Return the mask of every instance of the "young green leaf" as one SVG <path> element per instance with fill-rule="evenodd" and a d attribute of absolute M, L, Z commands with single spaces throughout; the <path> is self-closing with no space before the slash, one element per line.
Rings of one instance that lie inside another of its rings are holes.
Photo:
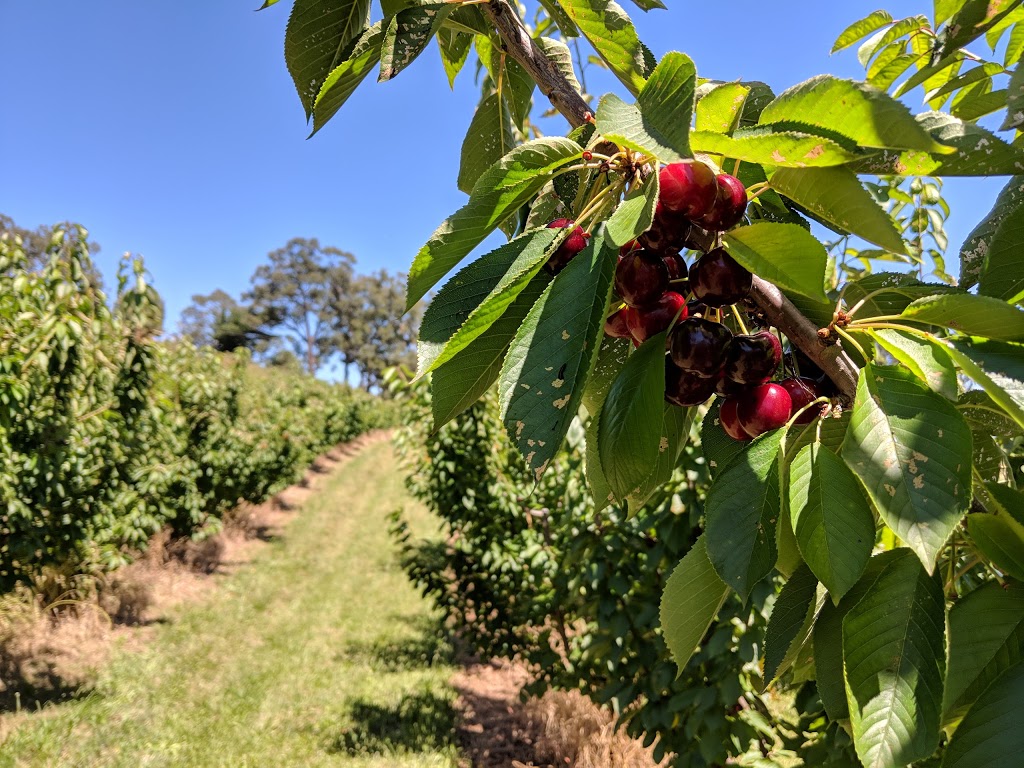
<path fill-rule="evenodd" d="M 934 567 L 935 559 L 969 505 L 971 493 L 971 432 L 953 404 L 930 390 L 911 372 L 899 367 L 878 366 L 869 363 L 862 370 L 859 378 L 853 416 L 842 447 L 842 457 L 867 490 L 868 495 L 888 526 L 917 553 L 929 573 Z"/>
<path fill-rule="evenodd" d="M 843 165 L 860 159 L 862 154 L 850 151 L 826 138 L 796 131 L 760 131 L 756 129 L 746 129 L 734 137 L 720 133 L 698 130 L 689 134 L 692 151 L 718 155 L 728 158 L 768 165 L 797 168 Z"/>
<path fill-rule="evenodd" d="M 883 10 L 878 10 L 848 26 L 837 38 L 830 52 L 835 53 L 848 47 L 869 34 L 886 26 L 893 21 L 892 15 Z"/>
<path fill-rule="evenodd" d="M 765 635 L 764 654 L 764 680 L 771 684 L 784 670 L 783 663 L 793 644 L 800 634 L 809 613 L 814 610 L 816 589 L 819 583 L 805 563 L 787 581 L 774 604 Z"/>
<path fill-rule="evenodd" d="M 719 577 L 745 600 L 757 582 L 772 571 L 777 558 L 776 525 L 780 511 L 777 459 L 780 443 L 786 430 L 776 430 L 756 439 L 716 477 L 708 493 L 705 506 L 706 530 L 709 556 Z"/>
<path fill-rule="evenodd" d="M 898 230 L 887 213 L 877 204 L 852 171 L 841 167 L 822 168 L 778 168 L 770 178 L 771 186 L 780 193 L 814 214 L 848 232 L 852 233 L 893 253 L 906 254 L 906 247 Z"/>
<path fill-rule="evenodd" d="M 1024 341 L 1024 311 L 999 299 L 969 294 L 951 294 L 925 297 L 914 301 L 903 311 L 902 316 L 919 322 L 946 327 L 974 336 L 1004 341 Z"/>
<path fill-rule="evenodd" d="M 725 234 L 723 244 L 734 259 L 749 270 L 784 289 L 796 292 L 818 301 L 826 301 L 823 287 L 825 271 L 827 264 L 827 254 L 820 242 L 803 228 L 793 224 L 762 222 L 735 229 Z"/>
<path fill-rule="evenodd" d="M 652 225 L 659 192 L 659 174 L 652 174 L 642 183 L 636 183 L 627 193 L 607 223 L 608 235 L 614 245 L 621 246 L 645 232 Z"/>
<path fill-rule="evenodd" d="M 664 347 L 666 335 L 662 333 L 646 341 L 628 360 L 611 387 L 602 407 L 599 428 L 599 448 L 601 465 L 610 487 L 617 499 L 625 499 L 637 489 L 652 472 L 659 457 L 664 415 L 665 363 Z"/>
<path fill-rule="evenodd" d="M 410 269 L 408 278 L 407 307 L 411 308 L 451 269 L 477 246 L 491 231 L 532 197 L 552 176 L 558 169 L 581 157 L 582 148 L 570 139 L 549 137 L 532 141 L 515 148 L 483 174 L 477 182 L 467 203 L 440 226 L 417 254 Z"/>
<path fill-rule="evenodd" d="M 938 746 L 945 661 L 945 606 L 941 582 L 938 577 L 929 575 L 910 550 L 895 550 L 898 554 L 883 570 L 868 593 L 850 609 L 843 620 L 842 641 L 847 695 L 854 742 L 858 756 L 864 765 L 880 768 L 901 768 L 931 755 Z"/>
<path fill-rule="evenodd" d="M 614 276 L 615 251 L 602 227 L 595 232 L 590 244 L 561 271 L 528 314 L 506 357 L 499 383 L 502 416 L 509 436 L 538 480 L 560 446 L 580 404 L 588 376 L 597 356 Z"/>
<path fill-rule="evenodd" d="M 1024 730 L 1020 726 L 1020 703 L 1024 698 L 1024 664 L 1019 664 L 1005 672 L 985 690 L 963 720 L 950 741 L 942 761 L 942 768 L 987 768 L 1005 763 L 1008 756 L 1018 756 L 1024 753 Z"/>
<path fill-rule="evenodd" d="M 638 94 L 653 66 L 649 66 L 647 54 L 628 15 L 614 0 L 558 0 L 558 4 L 579 28 L 611 70 L 634 95 Z"/>
<path fill-rule="evenodd" d="M 872 338 L 899 363 L 905 366 L 926 383 L 933 390 L 949 400 L 956 401 L 958 397 L 958 385 L 955 368 L 951 359 L 944 349 L 910 333 L 887 329 L 872 332 Z"/>
<path fill-rule="evenodd" d="M 786 498 L 788 510 L 801 554 L 812 572 L 822 582 L 836 602 L 851 589 L 860 577 L 870 557 L 875 541 L 875 520 L 870 506 L 857 480 L 840 458 L 827 448 L 815 442 L 800 449 L 788 468 L 789 486 Z"/>
<path fill-rule="evenodd" d="M 1018 207 L 1008 212 L 999 224 L 989 245 L 980 278 L 979 293 L 989 296 L 1012 303 L 1017 303 L 1024 299 L 1024 208 Z"/>
<path fill-rule="evenodd" d="M 691 156 L 688 136 L 694 105 L 696 71 L 692 61 L 682 53 L 672 52 L 665 56 L 652 73 L 640 92 L 635 105 L 628 105 L 613 94 L 607 94 L 600 101 L 596 116 L 597 131 L 607 139 L 653 156 L 664 162 L 678 161 Z"/>
<path fill-rule="evenodd" d="M 383 20 L 364 31 L 356 42 L 347 58 L 329 72 L 316 95 L 312 106 L 313 128 L 312 135 L 316 133 L 335 115 L 358 86 L 373 69 L 379 60 L 381 43 L 384 35 Z"/>
<path fill-rule="evenodd" d="M 719 579 L 711 565 L 706 548 L 706 536 L 702 535 L 675 568 L 666 583 L 661 601 L 660 616 L 664 638 L 674 661 L 681 671 L 685 667 L 729 593 L 729 588 Z"/>

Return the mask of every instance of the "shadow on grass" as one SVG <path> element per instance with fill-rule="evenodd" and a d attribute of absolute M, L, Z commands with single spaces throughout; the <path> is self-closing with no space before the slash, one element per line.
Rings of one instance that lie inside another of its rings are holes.
<path fill-rule="evenodd" d="M 456 740 L 455 713 L 451 699 L 428 691 L 409 695 L 396 705 L 386 706 L 366 700 L 358 700 L 351 703 L 349 715 L 352 724 L 344 729 L 326 746 L 329 753 L 354 755 L 436 752 L 455 748 Z"/>
<path fill-rule="evenodd" d="M 36 711 L 50 705 L 54 705 L 80 698 L 89 693 L 89 686 L 68 683 L 51 670 L 40 671 L 35 669 L 30 680 L 21 675 L 4 675 L 3 683 L 4 689 L 0 691 L 0 715 L 20 711 Z"/>
<path fill-rule="evenodd" d="M 353 642 L 338 659 L 349 663 L 364 664 L 378 672 L 393 673 L 433 667 L 453 663 L 453 650 L 449 639 L 436 625 L 431 631 L 426 628 L 418 635 L 389 641 Z"/>

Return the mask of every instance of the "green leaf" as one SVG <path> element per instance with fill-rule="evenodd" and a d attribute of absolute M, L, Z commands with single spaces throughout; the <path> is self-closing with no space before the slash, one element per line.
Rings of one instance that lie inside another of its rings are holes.
<path fill-rule="evenodd" d="M 646 479 L 626 499 L 630 518 L 634 516 L 652 496 L 670 480 L 678 463 L 679 457 L 688 440 L 696 412 L 696 408 L 682 408 L 665 402 L 663 410 L 663 423 L 659 441 L 659 451 L 656 463 Z"/>
<path fill-rule="evenodd" d="M 858 153 L 849 151 L 838 144 L 820 136 L 793 131 L 764 132 L 757 129 L 746 129 L 734 137 L 709 131 L 693 131 L 690 136 L 691 148 L 695 151 L 767 165 L 798 168 L 841 165 L 857 160 L 862 156 Z"/>
<path fill-rule="evenodd" d="M 599 427 L 601 411 L 609 390 L 628 359 L 632 343 L 624 339 L 617 339 L 605 336 L 602 340 L 597 359 L 584 392 L 582 403 L 590 416 L 585 437 L 586 445 L 585 470 L 590 492 L 595 504 L 595 515 L 615 500 L 600 463 L 599 438 Z"/>
<path fill-rule="evenodd" d="M 892 15 L 883 10 L 877 10 L 847 27 L 836 40 L 830 52 L 835 53 L 848 47 L 869 34 L 886 26 L 893 21 Z"/>
<path fill-rule="evenodd" d="M 789 467 L 788 507 L 800 552 L 810 569 L 836 602 L 851 589 L 860 577 L 870 557 L 875 541 L 875 520 L 870 506 L 857 480 L 840 458 L 827 448 L 816 442 L 805 446 L 799 450 Z"/>
<path fill-rule="evenodd" d="M 659 191 L 659 174 L 652 173 L 644 182 L 638 182 L 634 184 L 607 223 L 608 234 L 613 244 L 620 246 L 637 237 L 651 227 L 654 219 L 654 213 Z"/>
<path fill-rule="evenodd" d="M 548 59 L 552 61 L 558 70 L 576 92 L 581 92 L 581 88 L 574 70 L 572 55 L 567 45 L 561 41 L 553 38 L 541 36 L 535 40 Z"/>
<path fill-rule="evenodd" d="M 928 385 L 931 389 L 949 400 L 956 401 L 958 397 L 958 385 L 955 368 L 948 354 L 941 348 L 915 335 L 900 331 L 886 329 L 872 332 L 873 339 L 888 352 L 900 364 L 905 366 Z"/>
<path fill-rule="evenodd" d="M 924 570 L 919 560 L 909 550 L 895 550 L 898 554 L 883 570 L 868 593 L 848 611 L 843 621 L 843 653 L 850 718 L 856 751 L 864 766 L 883 768 L 901 768 L 931 755 L 938 746 L 945 661 L 945 607 L 941 581 Z"/>
<path fill-rule="evenodd" d="M 468 194 L 482 175 L 512 149 L 516 144 L 510 111 L 498 93 L 491 93 L 482 99 L 475 112 L 461 148 L 461 159 L 457 184 L 459 189 Z"/>
<path fill-rule="evenodd" d="M 579 28 L 609 68 L 634 95 L 639 93 L 650 70 L 647 54 L 628 15 L 614 0 L 558 0 L 559 5 Z"/>
<path fill-rule="evenodd" d="M 951 328 L 965 334 L 1004 341 L 1024 341 L 1024 312 L 1014 306 L 994 298 L 969 294 L 949 294 L 922 298 L 913 302 L 903 311 L 902 316 L 919 322 Z"/>
<path fill-rule="evenodd" d="M 718 578 L 708 558 L 705 538 L 703 534 L 675 568 L 666 583 L 661 600 L 660 617 L 663 635 L 673 659 L 681 672 L 688 662 L 729 593 L 729 588 Z"/>
<path fill-rule="evenodd" d="M 773 681 L 781 674 L 783 663 L 792 645 L 799 635 L 809 613 L 814 610 L 816 589 L 818 581 L 805 563 L 787 580 L 774 604 L 766 630 L 764 648 L 764 681 Z"/>
<path fill-rule="evenodd" d="M 540 297 L 550 280 L 548 273 L 541 272 L 525 287 L 500 318 L 493 323 L 485 334 L 477 337 L 447 363 L 440 366 L 431 375 L 431 406 L 435 431 L 468 408 L 487 392 L 498 379 L 509 346 L 522 325 L 529 311 Z"/>
<path fill-rule="evenodd" d="M 963 7 L 968 0 L 934 0 L 934 21 L 937 27 L 947 20 L 962 7 Z"/>
<path fill-rule="evenodd" d="M 1009 765 L 1024 752 L 1024 730 L 1020 726 L 1020 705 L 1024 698 L 1024 663 L 1019 663 L 999 677 L 981 696 L 968 713 L 950 741 L 943 759 L 942 768 L 987 768 L 998 765 Z"/>
<path fill-rule="evenodd" d="M 983 585 L 956 602 L 949 611 L 949 662 L 943 700 L 944 725 L 954 723 L 960 719 L 983 691 L 1006 670 L 1024 661 L 1024 586 L 1010 583 L 1005 589 L 993 581 Z"/>
<path fill-rule="evenodd" d="M 988 62 L 975 67 L 952 78 L 942 85 L 927 92 L 924 99 L 930 102 L 941 96 L 945 96 L 954 92 L 959 91 L 984 80 L 990 80 L 992 75 L 1002 73 L 1003 69 L 998 63 Z"/>
<path fill-rule="evenodd" d="M 978 340 L 964 341 L 948 341 L 933 339 L 933 343 L 941 344 L 963 372 L 985 390 L 998 405 L 1020 426 L 1024 428 L 1024 347 L 993 341 Z"/>
<path fill-rule="evenodd" d="M 606 94 L 600 101 L 596 116 L 597 131 L 606 139 L 653 156 L 664 162 L 678 161 L 691 156 L 688 136 L 694 105 L 696 70 L 691 60 L 682 53 L 672 52 L 665 56 L 652 73 L 640 92 L 635 106 L 628 105 L 613 94 Z"/>
<path fill-rule="evenodd" d="M 401 10 L 391 18 L 381 50 L 381 61 L 378 82 L 384 82 L 392 79 L 416 59 L 427 46 L 441 24 L 454 9 L 454 5 L 447 3 L 421 5 Z"/>
<path fill-rule="evenodd" d="M 945 153 L 951 151 L 937 142 L 916 122 L 908 109 L 901 103 L 879 90 L 860 82 L 821 75 L 804 82 L 784 92 L 762 111 L 759 122 L 763 124 L 785 121 L 797 121 L 837 132 L 857 142 L 858 146 L 882 149 L 914 149 L 929 152 Z"/>
<path fill-rule="evenodd" d="M 428 306 L 421 323 L 418 342 L 418 375 L 423 375 L 448 361 L 490 327 L 503 313 L 538 272 L 552 251 L 559 231 L 554 229 L 542 229 L 526 233 L 469 264 L 444 285 Z"/>
<path fill-rule="evenodd" d="M 1020 302 L 1024 297 L 1024 208 L 1018 207 L 1008 211 L 1001 220 L 989 245 L 980 278 L 979 293 L 989 296 L 1012 303 Z"/>
<path fill-rule="evenodd" d="M 888 214 L 877 204 L 852 171 L 841 167 L 799 169 L 791 168 L 778 168 L 769 179 L 773 188 L 812 213 L 848 232 L 852 233 L 893 253 L 906 254 L 906 246 Z"/>
<path fill-rule="evenodd" d="M 855 315 L 857 319 L 896 315 L 900 313 L 915 300 L 927 296 L 956 291 L 956 289 L 937 283 L 925 283 L 908 274 L 882 272 L 869 275 L 847 283 L 844 292 L 844 301 L 848 309 L 852 310 L 859 305 Z"/>
<path fill-rule="evenodd" d="M 1007 89 L 992 91 L 980 90 L 978 85 L 969 90 L 961 92 L 954 100 L 951 111 L 958 118 L 965 121 L 973 121 L 1006 107 L 1007 99 Z M 980 85 L 988 85 L 987 82 Z"/>
<path fill-rule="evenodd" d="M 473 41 L 473 36 L 463 31 L 442 26 L 437 32 L 438 46 L 444 68 L 450 87 L 453 88 L 456 77 L 467 61 L 470 47 Z"/>
<path fill-rule="evenodd" d="M 959 396 L 958 408 L 974 432 L 980 431 L 990 435 L 998 435 L 1002 437 L 1011 437 L 1024 436 L 1024 427 L 1015 423 L 997 404 L 988 393 L 981 389 L 972 389 Z"/>
<path fill-rule="evenodd" d="M 714 478 L 729 465 L 736 456 L 745 450 L 747 444 L 734 439 L 727 434 L 722 427 L 719 415 L 721 399 L 716 397 L 707 410 L 701 423 L 700 438 L 701 446 L 710 475 Z"/>
<path fill-rule="evenodd" d="M 407 308 L 411 308 L 449 271 L 503 221 L 531 198 L 552 176 L 560 168 L 581 157 L 582 149 L 573 141 L 559 137 L 549 137 L 532 141 L 515 148 L 482 175 L 473 189 L 468 203 L 445 221 L 418 252 L 408 274 Z"/>
<path fill-rule="evenodd" d="M 499 383 L 502 416 L 510 438 L 538 479 L 560 447 L 571 422 L 577 413 L 588 377 L 595 361 L 602 336 L 606 310 L 611 293 L 615 262 L 615 250 L 608 241 L 604 228 L 599 228 L 585 250 L 575 256 L 558 275 L 528 314 L 506 357 Z"/>
<path fill-rule="evenodd" d="M 982 35 L 1019 4 L 1019 0 L 969 0 L 963 3 L 958 3 L 959 7 L 946 24 L 939 53 L 943 54 L 964 47 Z"/>
<path fill-rule="evenodd" d="M 699 132 L 712 132 L 722 134 L 731 134 L 737 127 L 750 89 L 741 83 L 725 83 L 714 87 L 708 91 L 697 101 L 696 108 L 695 129 Z"/>
<path fill-rule="evenodd" d="M 523 67 L 517 61 L 491 42 L 490 38 L 479 34 L 475 39 L 475 43 L 480 61 L 486 68 L 494 90 L 501 95 L 504 106 L 509 112 L 510 119 L 521 130 L 530 111 L 535 83 Z"/>
<path fill-rule="evenodd" d="M 746 600 L 755 584 L 772 571 L 777 558 L 776 525 L 780 511 L 777 457 L 784 430 L 775 430 L 756 439 L 716 477 L 708 493 L 705 506 L 705 531 L 707 536 L 709 556 L 720 578 Z"/>
<path fill-rule="evenodd" d="M 1018 580 L 1024 580 L 1024 526 L 1007 515 L 973 514 L 968 517 L 968 530 L 980 552 L 1002 572 Z"/>
<path fill-rule="evenodd" d="M 345 61 L 352 58 L 352 46 L 370 24 L 370 0 L 295 0 L 287 25 L 285 36 L 285 60 L 308 119 L 313 115 L 314 105 L 329 74 Z"/>
<path fill-rule="evenodd" d="M 1006 185 L 1000 193 L 992 209 L 967 237 L 961 249 L 961 270 L 960 287 L 966 290 L 976 285 L 984 268 L 988 252 L 998 230 L 1004 219 L 1017 210 L 1024 202 L 1024 176 L 1014 176 Z"/>
<path fill-rule="evenodd" d="M 909 371 L 898 367 L 877 366 L 869 363 L 860 372 L 853 416 L 842 447 L 843 459 L 864 485 L 870 498 L 888 526 L 917 553 L 929 572 L 934 568 L 935 559 L 971 501 L 971 432 L 955 406 L 929 389 Z"/>
<path fill-rule="evenodd" d="M 732 230 L 724 235 L 724 246 L 735 260 L 751 271 L 785 290 L 789 290 L 819 301 L 826 301 L 823 288 L 827 257 L 826 251 L 819 241 L 799 225 L 767 222 L 760 222 Z"/>
<path fill-rule="evenodd" d="M 663 424 L 665 376 L 665 333 L 648 340 L 630 357 L 614 382 L 602 407 L 599 429 L 599 448 L 601 465 L 614 495 L 619 500 L 625 499 L 643 484 L 658 460 Z"/>
<path fill-rule="evenodd" d="M 348 58 L 330 71 L 316 95 L 312 108 L 313 124 L 312 135 L 318 132 L 339 110 L 359 85 L 377 64 L 384 33 L 383 22 L 378 22 L 364 32 L 356 42 Z"/>

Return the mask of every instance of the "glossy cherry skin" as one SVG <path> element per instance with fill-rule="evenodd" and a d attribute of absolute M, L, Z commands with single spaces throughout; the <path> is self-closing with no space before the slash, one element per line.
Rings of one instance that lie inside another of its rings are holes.
<path fill-rule="evenodd" d="M 633 307 L 641 307 L 652 304 L 668 289 L 669 279 L 666 267 L 661 257 L 645 249 L 638 249 L 626 254 L 617 264 L 615 274 L 615 290 L 625 303 Z"/>
<path fill-rule="evenodd" d="M 678 251 L 686 248 L 693 247 L 691 234 L 693 229 L 692 223 L 680 213 L 668 210 L 660 201 L 656 207 L 654 219 L 650 228 L 639 236 L 638 240 L 644 247 L 662 254 L 672 251 Z"/>
<path fill-rule="evenodd" d="M 684 294 L 688 292 L 688 283 L 686 283 L 688 275 L 688 268 L 684 259 L 678 252 L 670 252 L 662 255 L 670 281 L 674 283 L 673 288 L 679 292 Z"/>
<path fill-rule="evenodd" d="M 719 417 L 720 423 L 724 431 L 732 438 L 739 441 L 748 441 L 752 439 L 739 423 L 737 411 L 738 401 L 734 398 L 728 398 L 722 401 L 719 412 Z"/>
<path fill-rule="evenodd" d="M 737 415 L 740 426 L 753 438 L 765 432 L 782 427 L 788 422 L 792 408 L 792 401 L 786 389 L 775 383 L 765 383 L 749 389 L 737 398 Z"/>
<path fill-rule="evenodd" d="M 690 267 L 689 276 L 691 290 L 696 298 L 710 306 L 719 307 L 737 303 L 749 294 L 752 283 L 752 274 L 741 266 L 723 248 L 717 248 L 702 256 Z"/>
<path fill-rule="evenodd" d="M 724 325 L 704 318 L 692 318 L 680 323 L 673 329 L 671 336 L 671 355 L 674 363 L 683 370 L 701 377 L 716 377 L 726 363 L 727 351 L 733 336 L 732 332 Z"/>
<path fill-rule="evenodd" d="M 714 231 L 726 231 L 742 221 L 747 205 L 747 198 L 745 186 L 736 177 L 723 173 L 716 176 L 716 197 L 711 209 L 699 222 L 704 228 Z"/>
<path fill-rule="evenodd" d="M 678 315 L 681 320 L 687 318 L 687 310 L 685 298 L 679 293 L 668 291 L 661 296 L 654 304 L 643 308 L 633 309 L 626 315 L 627 324 L 630 332 L 637 342 L 642 343 L 651 337 L 668 329 L 672 322 Z"/>
<path fill-rule="evenodd" d="M 781 359 L 782 352 L 780 343 L 777 337 L 768 331 L 763 331 L 750 335 L 736 335 L 730 344 L 724 369 L 725 375 L 737 383 L 750 385 L 759 384 L 771 378 Z"/>
<path fill-rule="evenodd" d="M 614 338 L 631 338 L 628 322 L 629 314 L 634 311 L 628 306 L 620 309 L 610 315 L 606 320 L 604 327 L 605 334 Z"/>
<path fill-rule="evenodd" d="M 694 160 L 689 160 L 670 164 L 659 171 L 659 200 L 667 211 L 679 213 L 692 221 L 699 220 L 711 210 L 717 194 L 717 187 L 714 171 L 704 163 Z"/>
<path fill-rule="evenodd" d="M 572 232 L 562 243 L 545 265 L 546 270 L 554 274 L 560 272 L 577 254 L 585 249 L 590 235 L 584 232 L 581 227 L 576 226 Z M 547 228 L 568 228 L 576 225 L 572 219 L 560 218 L 547 223 Z"/>
<path fill-rule="evenodd" d="M 734 381 L 726 376 L 724 370 L 715 378 L 716 383 L 715 390 L 716 394 L 724 398 L 734 398 L 746 390 L 747 386 Z"/>
<path fill-rule="evenodd" d="M 672 362 L 671 357 L 666 356 L 666 379 L 665 400 L 672 404 L 682 407 L 687 407 L 699 405 L 707 401 L 714 393 L 715 379 L 699 377 L 682 370 Z"/>
<path fill-rule="evenodd" d="M 780 381 L 779 384 L 789 393 L 792 403 L 792 411 L 790 418 L 798 411 L 811 403 L 820 396 L 820 391 L 816 382 L 808 378 L 799 378 L 793 377 Z M 819 409 L 809 408 L 796 419 L 795 424 L 806 424 L 812 422 L 819 413 Z"/>

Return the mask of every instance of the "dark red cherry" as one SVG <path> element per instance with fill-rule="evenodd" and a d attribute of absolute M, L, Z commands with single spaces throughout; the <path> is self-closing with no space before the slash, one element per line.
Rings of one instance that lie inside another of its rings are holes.
<path fill-rule="evenodd" d="M 667 210 L 679 213 L 692 221 L 700 219 L 710 211 L 717 195 L 717 187 L 714 171 L 704 163 L 694 160 L 689 160 L 670 164 L 659 171 L 659 200 Z"/>
<path fill-rule="evenodd" d="M 735 440 L 742 441 L 748 441 L 752 439 L 742 427 L 739 423 L 737 411 L 737 400 L 733 398 L 728 398 L 722 401 L 719 412 L 719 420 L 724 431 Z"/>
<path fill-rule="evenodd" d="M 724 325 L 704 318 L 690 318 L 676 325 L 671 334 L 671 355 L 674 363 L 683 370 L 702 377 L 716 377 L 725 365 L 728 347 L 733 336 L 732 332 Z"/>
<path fill-rule="evenodd" d="M 619 252 L 619 257 L 620 259 L 627 254 L 632 251 L 640 247 L 639 242 L 635 239 L 633 239 L 628 241 L 620 247 Z"/>
<path fill-rule="evenodd" d="M 668 289 L 668 273 L 662 257 L 643 249 L 638 249 L 627 254 L 617 263 L 615 274 L 615 288 L 618 295 L 631 307 L 642 307 L 653 303 Z"/>
<path fill-rule="evenodd" d="M 765 432 L 784 426 L 789 420 L 792 407 L 792 401 L 786 389 L 775 383 L 765 383 L 749 389 L 737 398 L 737 415 L 740 426 L 753 438 Z"/>
<path fill-rule="evenodd" d="M 620 309 L 610 315 L 606 320 L 604 327 L 605 334 L 614 338 L 631 338 L 631 334 L 628 325 L 628 319 L 629 315 L 633 310 L 627 306 Z"/>
<path fill-rule="evenodd" d="M 679 292 L 685 294 L 688 290 L 688 285 L 684 290 L 683 286 L 679 284 L 679 281 L 686 281 L 688 276 L 688 268 L 684 259 L 678 252 L 670 252 L 662 255 L 670 281 L 675 283 L 674 288 Z"/>
<path fill-rule="evenodd" d="M 798 411 L 811 403 L 820 396 L 820 390 L 817 384 L 813 379 L 792 377 L 783 380 L 778 383 L 789 393 L 792 403 L 792 411 L 790 418 Z M 819 409 L 809 408 L 796 419 L 796 424 L 806 424 L 812 422 L 819 413 Z"/>
<path fill-rule="evenodd" d="M 717 248 L 700 257 L 690 268 L 689 277 L 691 290 L 696 298 L 711 306 L 718 307 L 733 304 L 745 298 L 749 293 L 752 283 L 752 274 L 741 266 L 723 248 Z"/>
<path fill-rule="evenodd" d="M 727 398 L 734 398 L 746 390 L 747 385 L 736 382 L 726 376 L 724 370 L 716 377 L 716 382 L 715 391 L 717 395 Z"/>
<path fill-rule="evenodd" d="M 585 249 L 590 235 L 584 232 L 581 227 L 576 226 L 571 233 L 562 243 L 545 265 L 546 270 L 556 275 L 580 252 Z M 547 224 L 547 228 L 569 228 L 575 226 L 575 222 L 571 219 L 561 218 L 552 221 Z"/>
<path fill-rule="evenodd" d="M 714 379 L 699 377 L 682 370 L 672 362 L 671 357 L 666 356 L 666 380 L 665 399 L 672 404 L 683 407 L 695 406 L 706 402 L 714 393 Z"/>
<path fill-rule="evenodd" d="M 650 228 L 638 237 L 641 246 L 662 254 L 672 251 L 678 251 L 692 246 L 692 235 L 693 225 L 683 214 L 666 209 L 660 201 L 656 207 L 654 219 Z"/>
<path fill-rule="evenodd" d="M 735 335 L 729 347 L 724 370 L 727 377 L 741 384 L 759 384 L 771 378 L 781 359 L 781 345 L 777 337 L 768 331 L 761 331 L 751 335 Z"/>
<path fill-rule="evenodd" d="M 629 330 L 635 340 L 641 343 L 651 337 L 668 329 L 674 319 L 679 315 L 681 321 L 687 317 L 686 299 L 680 294 L 670 291 L 665 293 L 653 304 L 644 308 L 632 309 L 626 317 Z"/>
<path fill-rule="evenodd" d="M 733 176 L 723 173 L 716 176 L 716 197 L 711 209 L 699 222 L 704 228 L 715 231 L 724 231 L 730 229 L 742 220 L 747 204 L 746 190 L 743 184 Z"/>

